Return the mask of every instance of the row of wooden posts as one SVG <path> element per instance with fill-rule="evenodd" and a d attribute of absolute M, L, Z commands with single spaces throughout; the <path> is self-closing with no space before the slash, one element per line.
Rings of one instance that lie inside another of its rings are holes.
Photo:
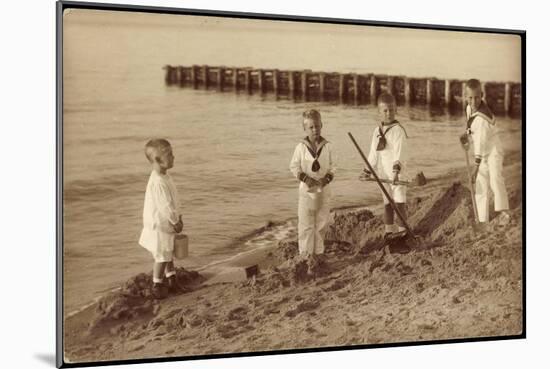
<path fill-rule="evenodd" d="M 184 66 L 165 65 L 165 81 L 167 85 L 208 89 L 212 88 L 221 91 L 245 92 L 251 94 L 257 92 L 263 94 L 268 93 L 306 101 L 337 101 L 350 104 L 360 104 L 375 103 L 378 96 L 385 91 L 392 93 L 397 99 L 398 104 L 421 104 L 446 107 L 450 109 L 462 109 L 466 103 L 464 97 L 466 81 L 451 79 L 423 78 L 411 78 L 404 76 L 397 76 L 372 74 L 314 72 L 310 70 L 295 71 L 272 69 L 260 69 L 202 65 Z M 493 111 L 498 114 L 520 115 L 521 111 L 521 84 L 512 82 L 481 82 L 485 99 Z"/>

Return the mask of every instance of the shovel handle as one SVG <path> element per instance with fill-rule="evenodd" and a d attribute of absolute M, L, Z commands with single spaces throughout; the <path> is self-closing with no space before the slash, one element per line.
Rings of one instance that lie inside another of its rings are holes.
<path fill-rule="evenodd" d="M 402 185 L 411 186 L 414 184 L 408 181 L 404 181 L 398 180 L 396 183 L 398 185 Z M 394 184 L 394 182 L 392 180 L 386 179 L 380 179 L 379 178 L 380 182 L 390 184 Z M 376 182 L 377 181 L 373 178 L 360 178 L 361 181 L 374 182 Z"/>
<path fill-rule="evenodd" d="M 405 226 L 406 229 L 410 236 L 414 237 L 414 234 L 411 228 L 408 224 L 406 220 L 397 207 L 391 196 L 389 194 L 379 178 L 371 165 L 368 161 L 358 144 L 355 140 L 352 134 L 349 131 L 348 134 L 349 136 L 369 170 L 372 174 L 382 191 L 388 201 L 396 214 Z"/>
<path fill-rule="evenodd" d="M 472 205 L 474 213 L 474 223 L 478 224 L 478 218 L 479 220 L 478 214 L 477 207 L 475 199 L 475 190 L 474 186 L 472 182 L 472 177 L 471 173 L 469 157 L 467 148 L 464 148 L 465 155 L 466 159 L 467 170 L 468 174 L 469 184 L 471 196 Z"/>

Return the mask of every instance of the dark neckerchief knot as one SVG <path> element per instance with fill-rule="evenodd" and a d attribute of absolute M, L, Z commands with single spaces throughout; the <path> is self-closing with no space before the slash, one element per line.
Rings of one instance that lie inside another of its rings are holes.
<path fill-rule="evenodd" d="M 388 128 L 383 131 L 381 127 L 379 125 L 378 139 L 378 143 L 376 149 L 376 151 L 383 151 L 386 147 L 387 143 L 386 136 L 385 138 L 386 133 L 394 127 L 398 125 L 402 128 L 405 133 L 405 136 L 408 137 L 406 132 L 405 130 L 398 121 L 394 119 L 393 121 L 387 124 L 382 124 L 382 126 L 387 126 Z"/>
<path fill-rule="evenodd" d="M 320 137 L 320 141 L 317 148 L 317 151 L 314 150 L 311 142 L 307 136 L 306 136 L 302 142 L 303 142 L 310 153 L 314 159 L 314 160 L 312 164 L 311 170 L 316 173 L 320 170 L 320 164 L 318 160 L 319 157 L 324 147 L 328 142 L 322 137 Z"/>

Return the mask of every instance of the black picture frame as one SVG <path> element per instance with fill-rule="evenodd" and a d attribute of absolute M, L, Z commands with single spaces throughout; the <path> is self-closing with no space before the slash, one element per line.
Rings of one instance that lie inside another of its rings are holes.
<path fill-rule="evenodd" d="M 206 359 L 317 352 L 425 345 L 448 343 L 458 343 L 503 340 L 526 338 L 526 236 L 525 232 L 526 216 L 526 104 L 526 31 L 519 30 L 469 27 L 443 25 L 372 21 L 357 19 L 347 19 L 271 14 L 250 13 L 164 7 L 82 2 L 74 1 L 58 1 L 56 12 L 57 25 L 56 29 L 57 81 L 56 91 L 57 99 L 56 109 L 57 127 L 57 194 L 56 198 L 57 206 L 57 248 L 56 269 L 57 273 L 56 316 L 56 363 L 58 367 L 79 367 L 195 360 Z M 321 23 L 337 25 L 350 25 L 404 28 L 430 30 L 440 30 L 515 35 L 521 39 L 521 83 L 520 110 L 518 116 L 522 122 L 521 132 L 522 138 L 522 224 L 522 271 L 523 329 L 521 333 L 516 335 L 405 342 L 372 344 L 352 346 L 336 346 L 315 348 L 215 354 L 108 361 L 96 361 L 73 363 L 65 361 L 63 347 L 64 349 L 63 324 L 65 315 L 63 309 L 63 223 L 64 219 L 63 208 L 63 95 L 63 12 L 68 9 L 119 11 L 154 14 L 191 15 L 259 20 L 276 20 L 309 23 Z"/>

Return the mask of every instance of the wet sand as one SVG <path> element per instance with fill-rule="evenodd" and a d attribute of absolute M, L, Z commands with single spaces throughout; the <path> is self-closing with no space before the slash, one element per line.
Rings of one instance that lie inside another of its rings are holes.
<path fill-rule="evenodd" d="M 151 274 L 141 274 L 127 281 L 121 289 L 106 296 L 97 303 L 64 320 L 65 362 L 78 362 L 151 358 L 325 347 L 512 335 L 521 335 L 524 326 L 522 300 L 522 208 L 521 158 L 519 153 L 506 153 L 505 176 L 510 199 L 512 221 L 504 227 L 494 220 L 474 232 L 470 199 L 465 170 L 454 171 L 421 187 L 413 188 L 408 193 L 409 221 L 421 241 L 407 243 L 413 250 L 403 254 L 395 248 L 381 247 L 382 223 L 380 214 L 364 208 L 334 210 L 334 221 L 326 235 L 326 250 L 325 256 L 308 262 L 298 259 L 296 233 L 271 247 L 250 252 L 227 263 L 196 272 L 178 268 L 178 280 L 192 288 L 192 292 L 172 296 L 158 302 L 150 298 Z M 230 282 L 228 270 L 258 263 L 260 273 L 252 278 Z M 368 184 L 375 191 L 375 184 Z"/>

